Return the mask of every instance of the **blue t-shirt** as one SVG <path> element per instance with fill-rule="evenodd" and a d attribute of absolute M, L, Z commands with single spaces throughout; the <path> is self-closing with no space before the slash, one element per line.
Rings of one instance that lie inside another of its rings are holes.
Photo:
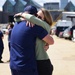
<path fill-rule="evenodd" d="M 2 41 L 3 34 L 0 30 L 0 49 L 4 48 L 3 39 Z"/>
<path fill-rule="evenodd" d="M 11 34 L 11 43 L 10 58 L 10 65 L 11 69 L 22 70 L 26 71 L 29 70 L 33 70 L 31 69 L 36 70 L 36 66 L 37 66 L 36 62 L 35 49 L 36 41 L 36 37 L 40 38 L 41 39 L 42 39 L 48 34 L 46 30 L 45 30 L 41 27 L 36 25 L 33 27 L 28 27 L 27 28 L 26 23 L 25 21 L 18 23 L 17 22 L 14 26 Z"/>

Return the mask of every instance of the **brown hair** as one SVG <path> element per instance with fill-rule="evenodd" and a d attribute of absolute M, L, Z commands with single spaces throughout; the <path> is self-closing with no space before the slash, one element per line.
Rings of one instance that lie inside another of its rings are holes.
<path fill-rule="evenodd" d="M 7 28 L 6 26 L 7 30 L 9 25 L 11 29 L 12 27 L 13 29 L 14 25 L 13 23 L 8 23 Z"/>
<path fill-rule="evenodd" d="M 48 10 L 47 10 L 43 8 L 41 8 L 41 10 L 44 15 L 44 21 L 46 21 L 51 27 L 53 23 L 52 15 L 51 17 L 51 15 Z"/>

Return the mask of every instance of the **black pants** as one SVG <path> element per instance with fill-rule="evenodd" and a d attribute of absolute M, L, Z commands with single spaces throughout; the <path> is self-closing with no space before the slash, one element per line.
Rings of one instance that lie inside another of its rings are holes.
<path fill-rule="evenodd" d="M 37 64 L 38 72 L 39 75 L 52 75 L 53 70 L 53 66 L 50 61 L 49 59 L 47 60 L 37 60 Z"/>
<path fill-rule="evenodd" d="M 2 59 L 2 55 L 3 51 L 4 48 L 0 48 L 0 61 Z"/>

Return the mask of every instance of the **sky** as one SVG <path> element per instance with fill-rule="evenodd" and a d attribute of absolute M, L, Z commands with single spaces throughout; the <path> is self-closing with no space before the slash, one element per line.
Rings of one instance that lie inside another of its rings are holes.
<path fill-rule="evenodd" d="M 43 5 L 43 3 L 48 2 L 60 2 L 60 0 L 33 0 L 35 1 L 41 5 Z M 0 10 L 2 10 L 2 7 L 6 0 L 0 0 L 1 1 L 0 4 Z M 73 2 L 71 3 L 75 3 L 75 0 L 70 0 L 68 0 Z"/>

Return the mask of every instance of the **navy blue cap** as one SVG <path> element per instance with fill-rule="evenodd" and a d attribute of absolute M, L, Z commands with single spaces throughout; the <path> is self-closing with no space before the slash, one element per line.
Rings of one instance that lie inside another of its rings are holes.
<path fill-rule="evenodd" d="M 34 6 L 28 5 L 30 6 L 28 6 L 24 8 L 24 13 L 26 10 L 29 14 L 36 15 L 37 13 L 37 8 Z"/>

